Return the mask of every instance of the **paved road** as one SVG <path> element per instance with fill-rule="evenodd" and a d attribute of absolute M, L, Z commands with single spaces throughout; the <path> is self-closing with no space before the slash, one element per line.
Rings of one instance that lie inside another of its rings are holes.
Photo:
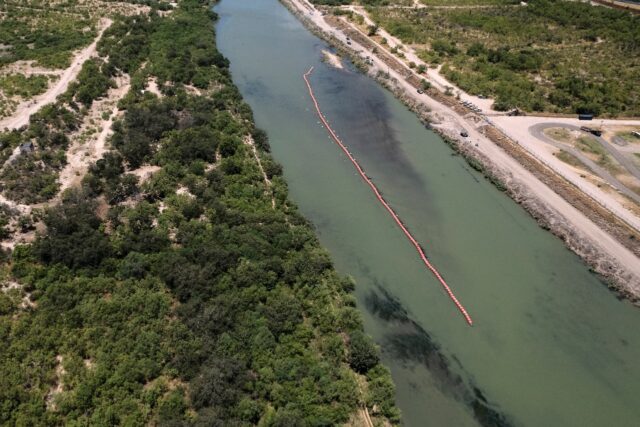
<path fill-rule="evenodd" d="M 561 123 L 541 123 L 531 126 L 529 129 L 530 134 L 536 138 L 565 151 L 576 157 L 583 163 L 593 172 L 599 176 L 614 188 L 623 193 L 638 203 L 640 203 L 640 195 L 631 190 L 606 170 L 587 157 L 580 151 L 570 146 L 558 142 L 550 138 L 544 134 L 544 130 L 550 128 L 565 128 L 571 130 L 581 130 L 578 126 Z M 625 163 L 630 162 L 626 158 L 607 142 L 602 138 L 594 136 L 607 150 L 617 160 L 626 167 Z M 633 164 L 632 167 L 638 175 L 628 168 L 629 172 L 640 179 L 640 174 Z M 624 163 L 618 159 L 621 155 L 625 159 Z M 616 151 L 615 156 L 610 150 Z"/>
<path fill-rule="evenodd" d="M 636 166 L 631 159 L 622 153 L 611 144 L 603 138 L 594 135 L 581 130 L 579 126 L 560 123 L 544 123 L 543 129 L 554 127 L 562 127 L 571 130 L 576 130 L 592 137 L 603 146 L 608 153 L 613 157 L 630 173 L 635 177 L 640 180 L 640 171 Z"/>
<path fill-rule="evenodd" d="M 603 138 L 594 136 L 597 141 L 600 142 L 607 151 L 610 154 L 624 167 L 635 177 L 640 180 L 640 171 L 631 159 Z"/>

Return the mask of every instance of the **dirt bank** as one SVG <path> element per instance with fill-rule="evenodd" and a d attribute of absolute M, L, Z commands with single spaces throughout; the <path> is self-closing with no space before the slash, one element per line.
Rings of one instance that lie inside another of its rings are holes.
<path fill-rule="evenodd" d="M 323 56 L 327 63 L 334 67 L 338 69 L 344 69 L 343 65 L 339 56 L 327 50 L 322 50 L 322 52 Z"/>

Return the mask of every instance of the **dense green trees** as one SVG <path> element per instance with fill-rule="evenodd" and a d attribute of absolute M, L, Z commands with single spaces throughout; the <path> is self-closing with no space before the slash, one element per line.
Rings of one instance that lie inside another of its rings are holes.
<path fill-rule="evenodd" d="M 379 365 L 377 349 L 362 332 L 362 322 L 350 296 L 354 284 L 336 273 L 327 252 L 321 248 L 309 224 L 289 201 L 279 165 L 269 157 L 267 136 L 253 125 L 251 112 L 230 80 L 226 61 L 216 51 L 207 0 L 184 0 L 169 17 L 151 16 L 135 32 L 142 48 L 114 57 L 116 72 L 144 60 L 148 67 L 134 72 L 132 90 L 121 103 L 125 115 L 113 125 L 112 150 L 91 166 L 80 190 L 67 192 L 60 205 L 46 210 L 42 218 L 47 230 L 30 246 L 15 248 L 12 263 L 3 270 L 24 286 L 19 297 L 0 299 L 0 403 L 0 424 L 171 425 L 237 425 L 292 426 L 333 425 L 347 422 L 360 405 L 375 406 L 374 418 L 398 421 L 389 373 Z M 253 136 L 272 182 L 267 187 L 250 148 L 242 142 L 247 135 Z M 147 80 L 150 72 L 165 86 L 162 98 L 140 91 L 139 83 Z M 162 168 L 142 183 L 128 171 L 142 165 Z M 183 88 L 184 84 L 216 89 L 197 96 Z M 137 23 L 125 17 L 114 29 L 118 34 Z M 20 309 L 20 299 L 28 294 L 36 306 Z M 118 45 L 117 37 L 108 37 L 103 49 Z M 55 127 L 65 127 L 62 112 L 53 115 L 61 121 Z M 210 40 L 194 46 L 194 40 Z"/>
<path fill-rule="evenodd" d="M 638 88 L 634 83 L 640 79 L 636 59 L 640 51 L 640 18 L 627 12 L 603 7 L 596 7 L 584 2 L 537 0 L 529 1 L 527 7 L 509 4 L 519 2 L 481 0 L 490 7 L 428 10 L 369 8 L 375 21 L 405 43 L 424 45 L 419 53 L 422 59 L 433 67 L 444 63 L 442 72 L 448 79 L 470 93 L 495 97 L 495 109 L 506 110 L 516 107 L 526 111 L 546 111 L 566 113 L 586 111 L 606 115 L 640 115 Z M 454 3 L 469 4 L 476 1 L 465 1 Z"/>
<path fill-rule="evenodd" d="M 83 194 L 72 192 L 66 196 L 65 201 L 62 205 L 49 209 L 44 218 L 44 222 L 47 227 L 48 234 L 36 242 L 33 249 L 36 256 L 44 263 L 62 264 L 70 268 L 97 267 L 110 255 L 111 249 L 105 234 L 99 230 L 101 222 L 94 213 L 96 207 L 95 203 L 87 202 Z"/>
<path fill-rule="evenodd" d="M 130 168 L 134 169 L 151 160 L 154 146 L 165 132 L 175 128 L 177 124 L 177 117 L 172 108 L 172 100 L 158 102 L 151 97 L 129 105 L 124 120 L 114 123 L 114 135 L 111 140 L 112 145 L 117 148 L 127 162 Z"/>
<path fill-rule="evenodd" d="M 105 95 L 108 89 L 114 86 L 111 77 L 115 70 L 101 59 L 93 59 L 85 62 L 78 76 L 77 81 L 72 84 L 65 95 L 67 100 L 74 100 L 87 107 L 91 106 L 93 101 L 100 98 Z"/>

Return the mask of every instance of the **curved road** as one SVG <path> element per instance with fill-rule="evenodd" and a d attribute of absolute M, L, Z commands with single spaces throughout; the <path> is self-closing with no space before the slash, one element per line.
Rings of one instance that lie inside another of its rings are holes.
<path fill-rule="evenodd" d="M 536 138 L 545 142 L 557 148 L 565 151 L 576 157 L 592 171 L 603 179 L 614 188 L 626 195 L 638 203 L 640 203 L 640 195 L 631 190 L 606 170 L 587 157 L 580 151 L 570 146 L 558 142 L 550 138 L 544 134 L 544 130 L 550 128 L 565 128 L 571 130 L 577 130 L 582 132 L 579 126 L 561 123 L 541 123 L 529 127 L 529 133 Z M 640 172 L 631 161 L 618 151 L 602 138 L 592 135 L 605 149 L 609 153 L 635 177 L 640 179 Z"/>

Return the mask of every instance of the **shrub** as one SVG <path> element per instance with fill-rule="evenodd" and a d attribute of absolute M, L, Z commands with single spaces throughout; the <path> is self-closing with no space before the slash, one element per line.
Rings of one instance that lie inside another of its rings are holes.
<path fill-rule="evenodd" d="M 357 372 L 362 373 L 366 373 L 373 367 L 378 364 L 379 360 L 378 350 L 371 338 L 359 331 L 356 331 L 350 334 L 349 347 L 349 365 Z"/>

